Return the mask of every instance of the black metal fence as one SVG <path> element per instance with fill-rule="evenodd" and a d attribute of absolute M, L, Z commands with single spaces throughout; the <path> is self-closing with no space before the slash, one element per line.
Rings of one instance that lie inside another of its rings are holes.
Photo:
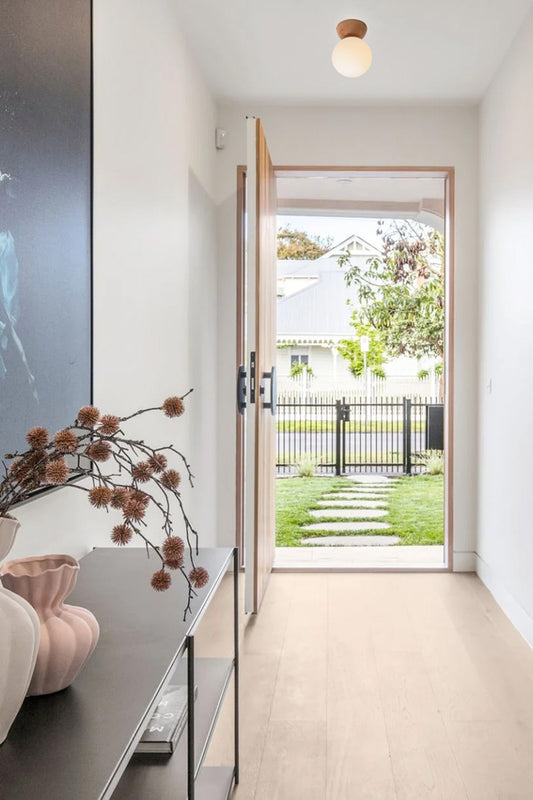
<path fill-rule="evenodd" d="M 313 463 L 317 474 L 366 472 L 413 473 L 424 469 L 419 456 L 428 450 L 443 449 L 443 404 L 432 399 L 417 399 L 403 398 L 376 400 L 369 402 L 358 398 L 340 399 L 322 398 L 318 395 L 305 401 L 280 395 L 277 405 L 277 474 L 293 474 L 298 465 L 308 461 Z"/>

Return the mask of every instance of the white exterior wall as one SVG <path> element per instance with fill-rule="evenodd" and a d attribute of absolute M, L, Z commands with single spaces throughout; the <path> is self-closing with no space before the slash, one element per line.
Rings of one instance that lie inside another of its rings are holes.
<path fill-rule="evenodd" d="M 356 380 L 349 369 L 348 362 L 338 353 L 336 347 L 331 348 L 301 344 L 290 347 L 278 348 L 276 357 L 277 385 L 279 392 L 307 389 L 311 391 L 343 391 L 365 393 L 366 387 L 364 376 L 359 376 Z M 436 359 L 423 359 L 419 361 L 412 358 L 400 357 L 384 364 L 385 379 L 369 374 L 370 397 L 392 397 L 413 396 L 436 398 L 439 394 L 440 378 L 432 372 L 428 378 L 418 380 L 418 373 L 423 367 L 431 371 Z M 313 375 L 305 378 L 301 375 L 297 379 L 291 378 L 291 356 L 300 354 L 308 356 Z"/>
<path fill-rule="evenodd" d="M 481 235 L 480 304 L 479 423 L 479 487 L 478 572 L 504 609 L 533 647 L 533 551 L 531 489 L 533 472 L 533 373 L 530 367 L 533 349 L 533 330 L 531 304 L 533 285 L 531 234 L 533 215 L 533 106 L 531 102 L 531 87 L 533 80 L 533 15 L 529 16 L 482 103 L 480 119 Z"/>
<path fill-rule="evenodd" d="M 404 166 L 454 166 L 456 170 L 455 352 L 454 445 L 455 456 L 454 517 L 454 561 L 456 569 L 473 569 L 475 565 L 476 494 L 477 344 L 477 156 L 478 138 L 477 109 L 466 107 L 305 107 L 257 107 L 252 104 L 245 107 L 224 105 L 218 108 L 217 123 L 228 131 L 226 149 L 217 153 L 217 185 L 220 291 L 219 340 L 232 343 L 235 337 L 235 251 L 236 165 L 245 163 L 245 118 L 247 114 L 261 116 L 275 165 Z M 219 454 L 221 469 L 220 519 L 226 534 L 224 541 L 230 543 L 234 531 L 235 373 L 234 350 L 229 346 L 220 356 L 218 384 Z"/>
<path fill-rule="evenodd" d="M 197 488 L 191 493 L 185 487 L 185 502 L 201 534 L 202 545 L 216 543 L 216 424 L 212 400 L 216 395 L 216 289 L 214 189 L 214 142 L 215 108 L 182 39 L 176 6 L 171 0 L 94 0 L 94 329 L 94 400 L 103 410 L 120 414 L 159 403 L 168 395 L 196 389 L 187 403 L 187 414 L 179 420 L 168 420 L 153 413 L 136 428 L 149 443 L 167 444 L 173 439 L 189 458 L 197 478 Z M 79 557 L 96 545 L 109 545 L 110 516 L 90 508 L 83 493 L 66 488 L 16 509 L 23 529 L 11 554 L 15 557 L 49 552 L 66 552 Z"/>
<path fill-rule="evenodd" d="M 344 359 L 330 348 L 319 346 L 297 346 L 277 349 L 277 361 L 278 391 L 293 390 L 298 389 L 299 383 L 290 377 L 291 361 L 291 354 L 307 354 L 309 358 L 309 367 L 314 371 L 309 385 L 314 389 L 318 390 L 340 386 L 347 386 L 354 382 L 353 378 Z"/>

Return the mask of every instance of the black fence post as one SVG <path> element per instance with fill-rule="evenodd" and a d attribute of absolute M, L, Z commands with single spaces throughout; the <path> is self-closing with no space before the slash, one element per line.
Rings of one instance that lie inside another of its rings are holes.
<path fill-rule="evenodd" d="M 346 473 L 346 422 L 349 417 L 349 406 L 345 405 L 347 404 L 344 396 L 342 399 L 342 437 L 341 454 L 342 452 L 341 461 L 341 471 L 343 475 Z"/>
<path fill-rule="evenodd" d="M 403 469 L 405 474 L 411 474 L 411 404 L 412 402 L 410 398 L 403 397 Z"/>
<path fill-rule="evenodd" d="M 341 476 L 341 431 L 342 409 L 342 404 L 340 400 L 336 400 L 336 429 L 335 452 L 335 476 Z"/>

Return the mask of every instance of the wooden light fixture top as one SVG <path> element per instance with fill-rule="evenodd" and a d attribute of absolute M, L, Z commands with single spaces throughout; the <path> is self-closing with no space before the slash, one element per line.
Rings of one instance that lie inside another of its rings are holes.
<path fill-rule="evenodd" d="M 363 21 L 355 19 L 349 19 L 341 21 L 337 26 L 336 30 L 339 37 L 341 39 L 348 37 L 355 37 L 363 39 L 367 32 L 367 26 Z"/>

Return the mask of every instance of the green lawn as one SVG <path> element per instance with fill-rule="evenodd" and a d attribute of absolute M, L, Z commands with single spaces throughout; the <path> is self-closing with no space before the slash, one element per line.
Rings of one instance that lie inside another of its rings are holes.
<path fill-rule="evenodd" d="M 303 534 L 298 530 L 300 526 L 317 521 L 307 511 L 318 507 L 316 502 L 324 492 L 338 490 L 346 486 L 353 486 L 352 482 L 341 478 L 322 477 L 304 478 L 297 477 L 276 480 L 276 546 L 300 546 L 300 539 Z"/>
<path fill-rule="evenodd" d="M 391 493 L 391 497 L 389 505 L 389 514 L 386 520 L 392 527 L 390 532 L 401 537 L 403 545 L 422 545 L 443 544 L 444 516 L 444 483 L 442 475 L 419 475 L 400 479 L 398 490 Z"/>
<path fill-rule="evenodd" d="M 386 533 L 399 536 L 403 545 L 430 545 L 443 543 L 443 476 L 418 475 L 399 479 L 395 489 L 388 494 L 389 514 L 382 521 L 387 522 L 392 526 Z M 353 487 L 353 482 L 342 478 L 328 477 L 277 479 L 276 486 L 276 546 L 302 546 L 300 540 L 305 534 L 299 531 L 299 526 L 318 521 L 307 512 L 318 507 L 316 502 L 325 492 L 342 490 L 345 486 Z M 321 531 L 314 531 L 313 535 L 321 535 Z"/>

